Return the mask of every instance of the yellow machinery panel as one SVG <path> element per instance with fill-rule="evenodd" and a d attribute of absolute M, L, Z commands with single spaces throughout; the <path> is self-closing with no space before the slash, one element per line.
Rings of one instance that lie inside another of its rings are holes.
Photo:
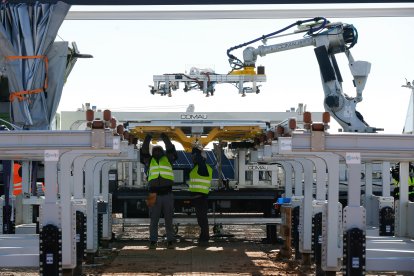
<path fill-rule="evenodd" d="M 164 126 L 138 126 L 131 130 L 131 134 L 140 139 L 144 139 L 147 134 L 151 134 L 157 140 L 161 133 L 167 134 L 171 139 L 181 143 L 186 151 L 191 151 L 192 147 L 197 143 L 204 146 L 213 141 L 221 141 L 226 142 L 250 140 L 262 134 L 263 130 L 258 126 L 233 126 L 213 127 L 208 133 L 204 133 L 200 135 L 186 135 L 180 127 Z"/>

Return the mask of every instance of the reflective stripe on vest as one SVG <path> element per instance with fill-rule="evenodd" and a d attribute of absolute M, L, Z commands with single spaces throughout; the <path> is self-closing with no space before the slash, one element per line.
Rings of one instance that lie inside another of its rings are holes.
<path fill-rule="evenodd" d="M 13 174 L 13 195 L 17 196 L 18 195 L 22 194 L 22 178 L 19 174 L 19 170 L 21 167 L 21 165 L 17 163 L 14 163 Z"/>
<path fill-rule="evenodd" d="M 198 165 L 197 165 L 191 170 L 190 174 L 189 187 L 189 191 L 192 192 L 197 192 L 207 194 L 209 193 L 209 189 L 211 185 L 212 175 L 212 168 L 207 164 L 206 164 L 208 171 L 209 176 L 201 176 L 197 173 L 198 169 Z"/>
<path fill-rule="evenodd" d="M 160 158 L 159 162 L 155 161 L 157 160 L 153 158 L 151 160 L 149 169 L 148 174 L 148 181 L 162 177 L 162 178 L 174 181 L 174 176 L 172 167 L 167 157 L 165 156 L 164 156 Z"/>
<path fill-rule="evenodd" d="M 19 183 L 14 183 L 13 188 L 13 195 L 17 196 L 18 195 L 22 194 L 22 184 L 21 182 Z"/>

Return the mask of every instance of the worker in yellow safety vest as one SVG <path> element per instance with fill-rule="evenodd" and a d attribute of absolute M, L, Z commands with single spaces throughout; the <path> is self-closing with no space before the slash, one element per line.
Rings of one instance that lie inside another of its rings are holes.
<path fill-rule="evenodd" d="M 192 158 L 194 166 L 189 175 L 189 190 L 192 194 L 192 204 L 195 208 L 197 220 L 200 230 L 199 238 L 198 243 L 200 246 L 204 246 L 208 244 L 209 239 L 208 210 L 208 195 L 210 190 L 212 177 L 212 170 L 211 166 L 206 163 L 206 152 L 196 147 L 192 149 Z"/>
<path fill-rule="evenodd" d="M 167 237 L 167 249 L 174 249 L 173 241 L 174 241 L 173 219 L 174 209 L 174 200 L 172 192 L 172 187 L 174 183 L 174 177 L 172 165 L 177 158 L 177 153 L 175 147 L 163 132 L 160 137 L 161 137 L 166 147 L 166 153 L 161 146 L 154 146 L 150 155 L 149 144 L 152 139 L 152 135 L 147 135 L 140 150 L 140 159 L 146 166 L 149 194 L 146 201 L 149 209 L 150 223 L 150 243 L 149 248 L 154 250 L 157 246 L 158 236 L 158 227 L 159 219 L 162 213 L 164 214 L 164 218 Z"/>
<path fill-rule="evenodd" d="M 400 191 L 399 182 L 400 184 L 399 168 L 399 164 L 398 164 L 393 168 L 391 170 L 391 175 L 393 179 L 394 187 L 394 199 L 397 200 L 399 199 Z M 408 195 L 409 201 L 410 201 L 414 202 L 414 165 L 410 162 L 409 167 L 408 189 Z"/>

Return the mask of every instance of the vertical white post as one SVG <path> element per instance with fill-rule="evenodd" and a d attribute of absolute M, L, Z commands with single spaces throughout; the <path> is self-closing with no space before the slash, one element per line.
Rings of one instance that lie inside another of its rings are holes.
<path fill-rule="evenodd" d="M 308 158 L 315 164 L 316 172 L 316 200 L 318 200 L 322 201 L 326 200 L 326 188 L 327 190 L 326 183 L 327 176 L 326 173 L 326 165 L 324 161 L 323 163 L 323 160 L 319 158 Z"/>
<path fill-rule="evenodd" d="M 398 206 L 397 219 L 398 225 L 396 228 L 396 236 L 405 237 L 407 234 L 407 217 L 408 195 L 408 186 L 409 166 L 409 162 L 400 162 L 400 169 L 399 173 L 400 177 L 399 188 L 400 188 L 399 193 L 399 199 L 397 202 Z"/>
<path fill-rule="evenodd" d="M 335 155 L 324 156 L 326 163 L 328 171 L 328 198 L 327 217 L 328 229 L 326 251 L 326 267 L 329 271 L 337 269 L 338 263 L 338 258 L 343 255 L 340 251 L 341 246 L 341 241 L 338 240 L 339 222 L 338 213 L 339 191 L 339 157 Z"/>
<path fill-rule="evenodd" d="M 246 164 L 245 158 L 246 156 L 246 151 L 244 150 L 239 150 L 238 159 L 238 184 L 242 186 L 246 184 L 245 180 L 246 176 L 245 170 Z"/>
<path fill-rule="evenodd" d="M 387 197 L 391 196 L 390 195 L 390 162 L 383 162 L 382 165 L 382 196 Z"/>
<path fill-rule="evenodd" d="M 373 225 L 373 217 L 374 213 L 376 213 L 373 209 L 373 204 L 372 199 L 373 201 L 372 194 L 373 196 L 372 175 L 372 171 L 373 171 L 372 167 L 372 163 L 366 163 L 365 166 L 365 200 L 364 198 L 365 203 L 367 222 L 368 225 Z"/>
<path fill-rule="evenodd" d="M 303 194 L 303 187 L 302 183 L 303 175 L 303 168 L 298 162 L 294 161 L 290 161 L 289 163 L 291 164 L 294 170 L 295 183 L 294 184 L 294 195 L 297 196 L 302 196 Z"/>
<path fill-rule="evenodd" d="M 72 206 L 72 201 L 71 201 L 74 189 L 73 184 L 72 166 L 74 161 L 81 153 L 73 151 L 64 153 L 60 161 L 60 167 L 61 171 L 59 179 L 60 200 L 61 204 L 62 234 L 62 264 L 63 268 L 73 269 L 76 265 L 76 234 L 75 215 Z"/>
<path fill-rule="evenodd" d="M 133 186 L 133 163 L 131 162 L 127 162 L 128 166 L 128 186 L 131 187 Z"/>
<path fill-rule="evenodd" d="M 285 182 L 285 197 L 290 198 L 292 197 L 292 173 L 293 173 L 291 164 L 288 162 L 280 162 L 284 170 Z M 273 175 L 272 176 L 273 178 Z"/>
<path fill-rule="evenodd" d="M 360 198 L 361 200 L 360 194 L 361 196 L 361 173 L 362 165 L 360 164 L 348 164 L 348 206 L 353 207 L 360 207 L 361 205 Z"/>
<path fill-rule="evenodd" d="M 45 177 L 45 203 L 56 203 L 57 201 L 58 185 L 57 168 L 57 164 L 59 159 L 59 151 L 50 151 L 46 150 L 45 153 L 45 167 L 44 171 Z"/>
<path fill-rule="evenodd" d="M 92 156 L 83 156 L 76 158 L 74 164 L 74 199 L 81 199 L 85 198 L 84 193 L 84 168 L 86 161 L 94 157 Z"/>
<path fill-rule="evenodd" d="M 30 167 L 31 163 L 30 161 L 23 161 L 22 164 L 22 194 L 30 194 L 31 176 L 31 169 L 30 171 L 31 165 Z M 22 223 L 29 224 L 27 223 L 32 223 L 32 207 L 31 205 L 23 204 L 22 207 Z"/>
<path fill-rule="evenodd" d="M 138 160 L 139 161 L 135 162 L 136 166 L 136 183 L 135 183 L 137 187 L 141 187 L 142 183 L 142 174 L 141 170 L 142 166 L 140 161 L 139 158 L 140 158 L 138 153 Z"/>
<path fill-rule="evenodd" d="M 85 165 L 85 189 L 86 207 L 86 211 L 87 215 L 86 216 L 87 220 L 86 251 L 88 253 L 96 253 L 95 242 L 95 238 L 97 237 L 95 225 L 96 217 L 95 219 L 94 209 L 95 205 L 94 200 L 93 170 L 98 158 L 92 158 L 87 161 Z"/>
<path fill-rule="evenodd" d="M 102 192 L 103 200 L 107 202 L 108 202 L 108 213 L 103 215 L 103 233 L 102 237 L 106 239 L 110 239 L 111 237 L 112 231 L 111 227 L 112 211 L 109 207 L 109 171 L 111 167 L 111 165 L 115 162 L 108 162 L 103 165 L 102 170 Z"/>
<path fill-rule="evenodd" d="M 304 191 L 303 212 L 303 216 L 302 227 L 303 231 L 302 235 L 303 235 L 302 253 L 312 253 L 312 212 L 313 190 L 313 164 L 310 160 L 304 159 L 297 159 L 302 164 L 304 173 Z"/>
<path fill-rule="evenodd" d="M 22 190 L 23 194 L 25 193 L 29 193 L 30 191 L 31 173 L 30 166 L 31 162 L 29 161 L 23 161 L 22 164 Z"/>

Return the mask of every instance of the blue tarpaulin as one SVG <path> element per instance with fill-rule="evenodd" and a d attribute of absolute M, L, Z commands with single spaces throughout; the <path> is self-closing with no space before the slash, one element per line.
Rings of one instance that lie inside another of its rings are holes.
<path fill-rule="evenodd" d="M 67 42 L 54 43 L 58 31 L 71 6 L 63 2 L 58 2 L 54 4 L 44 4 L 37 2 L 29 4 L 13 4 L 5 2 L 0 5 L 0 54 L 4 62 L 7 77 L 9 82 L 12 123 L 24 129 L 50 129 L 50 123 L 55 114 L 61 95 L 65 76 L 68 50 Z"/>

